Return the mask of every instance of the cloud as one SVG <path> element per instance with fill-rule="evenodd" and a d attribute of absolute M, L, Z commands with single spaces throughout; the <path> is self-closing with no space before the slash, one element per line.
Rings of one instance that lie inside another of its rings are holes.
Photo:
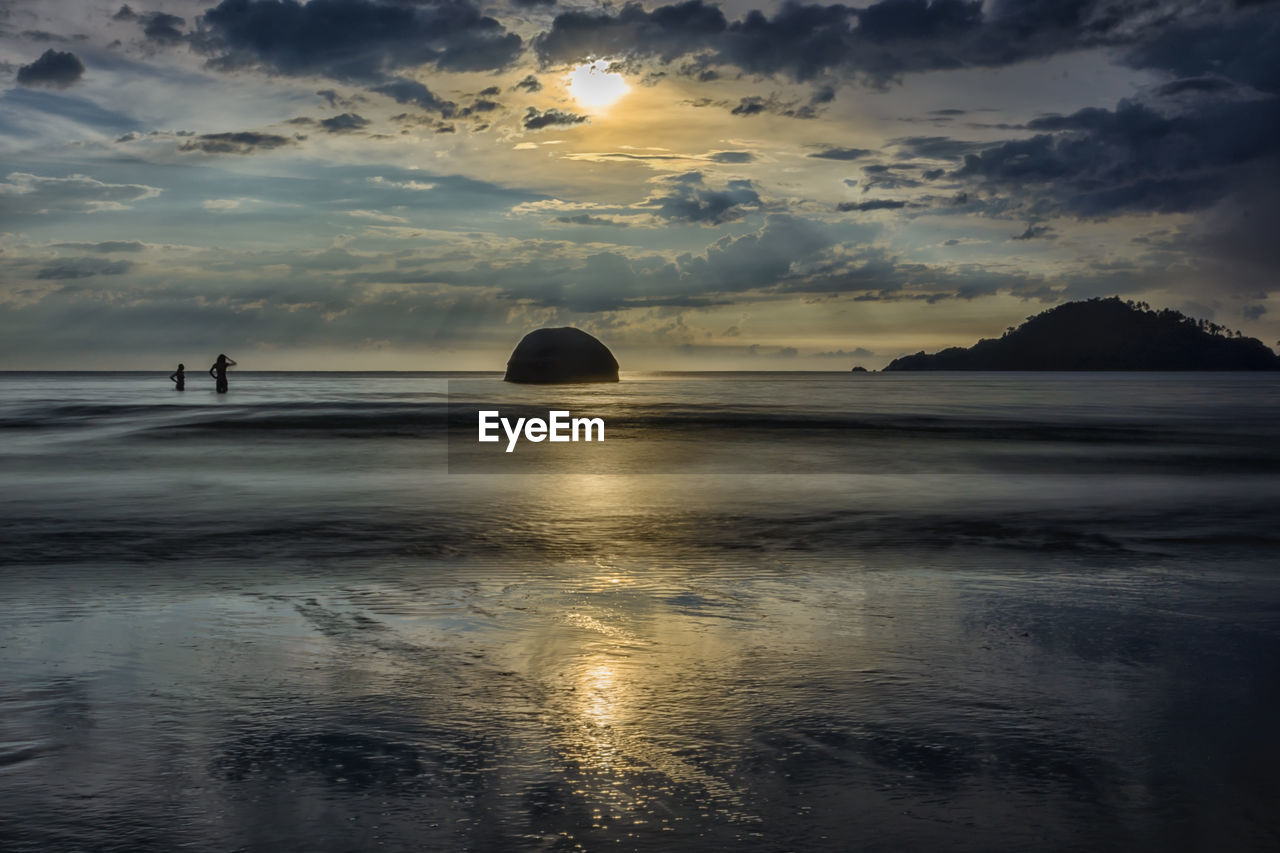
<path fill-rule="evenodd" d="M 397 224 L 407 224 L 408 220 L 402 217 L 373 210 L 356 209 L 346 211 L 346 215 L 355 218 L 369 220 L 379 222 Z"/>
<path fill-rule="evenodd" d="M 908 206 L 908 202 L 899 200 L 881 199 L 874 199 L 861 202 L 842 202 L 837 205 L 837 210 L 842 212 L 855 211 L 867 211 L 900 209 Z"/>
<path fill-rule="evenodd" d="M 746 151 L 721 151 L 710 154 L 707 158 L 713 162 L 725 164 L 739 164 L 751 162 L 755 160 L 755 156 L 752 152 Z"/>
<path fill-rule="evenodd" d="M 466 117 L 476 115 L 481 115 L 500 110 L 502 106 L 499 102 L 483 98 L 475 101 L 469 106 L 461 110 L 457 115 L 460 117 Z"/>
<path fill-rule="evenodd" d="M 752 357 L 783 358 L 783 359 L 794 358 L 799 354 L 797 349 L 789 346 L 774 348 L 768 352 L 760 345 L 754 344 L 747 347 L 745 351 L 745 356 Z"/>
<path fill-rule="evenodd" d="M 80 81 L 86 69 L 76 54 L 49 49 L 31 64 L 20 66 L 17 73 L 17 84 L 24 86 L 46 86 L 54 88 L 66 88 Z"/>
<path fill-rule="evenodd" d="M 720 9 L 697 0 L 676 5 L 659 6 L 649 13 L 637 2 L 626 3 L 617 13 L 573 10 L 557 15 L 550 29 L 535 39 L 536 51 L 544 63 L 575 63 L 593 57 L 655 57 L 666 61 L 708 49 L 727 29 L 727 22 Z"/>
<path fill-rule="evenodd" d="M 414 104 L 428 111 L 438 112 L 446 118 L 452 116 L 456 108 L 456 103 L 438 97 L 422 83 L 405 78 L 395 78 L 384 83 L 371 87 L 371 91 L 383 94 L 402 104 Z"/>
<path fill-rule="evenodd" d="M 858 159 L 874 153 L 871 149 L 850 148 L 828 147 L 823 150 L 807 155 L 812 158 L 833 160 L 840 161 L 848 161 Z"/>
<path fill-rule="evenodd" d="M 1181 78 L 1202 78 L 1207 75 L 1234 81 L 1263 92 L 1280 93 L 1280 10 L 1274 5 L 1259 4 L 1257 9 L 1245 9 L 1217 17 L 1197 16 L 1175 22 L 1150 38 L 1135 45 L 1125 56 L 1125 62 L 1133 68 L 1167 71 Z"/>
<path fill-rule="evenodd" d="M 1280 156 L 1280 98 L 1239 101 L 1204 100 L 1171 112 L 1134 100 L 1121 101 L 1115 109 L 1086 108 L 1071 114 L 1040 117 L 1028 123 L 1028 129 L 1044 131 L 1036 136 L 1003 142 L 966 155 L 963 166 L 951 175 L 987 190 L 1018 197 L 1020 206 L 1041 217 L 1052 214 L 1100 219 L 1126 212 L 1177 213 L 1205 209 L 1233 192 L 1251 166 L 1275 164 Z"/>
<path fill-rule="evenodd" d="M 535 75 L 529 74 L 512 86 L 512 91 L 517 91 L 521 90 L 530 93 L 535 93 L 541 91 L 543 87 Z"/>
<path fill-rule="evenodd" d="M 209 56 L 215 66 L 227 69 L 257 67 L 287 75 L 319 75 L 342 81 L 381 83 L 402 70 L 427 66 L 446 71 L 497 71 L 511 66 L 523 49 L 522 39 L 467 0 L 421 0 L 415 3 L 380 2 L 376 0 L 313 0 L 304 4 L 293 0 L 224 0 L 201 15 L 197 47 Z"/>
<path fill-rule="evenodd" d="M 1028 224 L 1025 230 L 1021 233 L 1017 235 L 1013 235 L 1010 239 L 1022 241 L 1037 239 L 1057 239 L 1057 235 L 1052 226 L 1031 224 Z"/>
<path fill-rule="evenodd" d="M 320 126 L 330 133 L 347 133 L 362 129 L 370 124 L 369 120 L 355 113 L 344 113 L 319 121 Z"/>
<path fill-rule="evenodd" d="M 889 190 L 918 187 L 921 183 L 914 179 L 905 177 L 901 172 L 914 168 L 910 163 L 895 163 L 893 164 L 877 164 L 869 165 L 863 168 L 863 187 L 867 190 L 877 188 Z"/>
<path fill-rule="evenodd" d="M 729 21 L 717 6 L 698 0 L 647 9 L 633 1 L 614 11 L 566 11 L 555 18 L 550 29 L 535 40 L 535 48 L 543 64 L 570 63 L 603 56 L 671 62 L 689 56 L 695 60 L 677 67 L 692 77 L 720 64 L 751 74 L 775 75 L 801 82 L 817 80 L 828 74 L 858 75 L 877 87 L 905 73 L 975 67 L 997 67 L 1096 45 L 1132 44 L 1160 29 L 1170 18 L 1150 13 L 1149 4 L 1099 0 L 996 0 L 985 7 L 981 0 L 883 0 L 865 7 L 809 4 L 788 0 L 771 14 L 752 9 L 740 20 Z"/>
<path fill-rule="evenodd" d="M 167 44 L 171 44 L 181 41 L 184 37 L 180 28 L 185 26 L 186 22 L 184 18 L 162 12 L 153 12 L 141 16 L 138 20 L 143 30 L 144 36 L 151 41 Z M 122 11 L 128 7 L 122 7 Z"/>
<path fill-rule="evenodd" d="M 811 261 L 820 252 L 836 243 L 836 236 L 822 224 L 784 214 L 774 214 L 767 217 L 765 224 L 759 231 L 736 238 L 724 237 L 712 244 L 702 256 L 685 255 L 678 260 L 682 282 L 687 290 L 697 293 L 738 292 L 779 286 L 792 275 L 793 265 Z"/>
<path fill-rule="evenodd" d="M 841 350 L 812 353 L 808 357 L 813 358 L 846 360 L 856 358 L 865 358 L 874 357 L 876 353 L 860 346 L 851 351 Z"/>
<path fill-rule="evenodd" d="M 962 159 L 965 155 L 982 149 L 990 144 L 955 139 L 944 136 L 915 136 L 894 139 L 891 143 L 904 154 L 915 157 L 938 160 Z"/>
<path fill-rule="evenodd" d="M 1246 321 L 1255 321 L 1259 319 L 1268 312 L 1265 305 L 1257 304 L 1253 305 L 1246 305 L 1242 310 L 1242 315 Z"/>
<path fill-rule="evenodd" d="M 85 278 L 101 275 L 119 275 L 129 272 L 135 264 L 128 260 L 113 261 L 97 258 L 83 257 L 58 261 L 38 271 L 36 278 L 40 280 L 65 280 Z"/>
<path fill-rule="evenodd" d="M 263 150 L 270 150 L 294 144 L 294 140 L 280 135 L 257 132 L 222 132 L 224 133 L 202 134 L 182 144 L 178 150 L 185 152 L 199 151 L 212 154 L 248 154 Z"/>
<path fill-rule="evenodd" d="M 599 217 L 588 214 L 578 214 L 555 217 L 554 221 L 565 224 L 583 225 L 590 226 L 602 226 L 627 227 L 628 223 L 604 217 Z"/>
<path fill-rule="evenodd" d="M 684 221 L 708 225 L 716 225 L 739 219 L 749 210 L 760 210 L 762 201 L 749 180 L 730 180 L 723 190 L 707 187 L 700 172 L 690 172 L 664 181 L 662 191 L 645 200 L 640 207 L 654 209 L 655 215 L 667 220 Z"/>
<path fill-rule="evenodd" d="M 114 253 L 125 252 L 130 253 L 143 251 L 145 247 L 141 241 L 104 241 L 96 243 L 62 243 L 54 244 L 54 248 L 63 248 L 102 253 Z"/>
<path fill-rule="evenodd" d="M 0 185 L 0 221 L 12 220 L 21 221 L 27 217 L 53 214 L 92 213 L 127 209 L 129 203 L 156 197 L 162 192 L 159 188 L 138 184 L 116 184 L 103 182 L 84 175 L 73 175 L 65 177 L 46 177 L 27 173 L 15 172 L 9 174 Z"/>
<path fill-rule="evenodd" d="M 556 109 L 541 111 L 534 107 L 529 107 L 526 112 L 523 121 L 524 128 L 530 130 L 538 130 L 550 127 L 568 127 L 589 121 L 586 116 Z"/>
<path fill-rule="evenodd" d="M 768 96 L 747 96 L 740 99 L 738 104 L 729 110 L 731 114 L 742 117 L 756 116 L 767 113 L 797 119 L 813 119 L 818 117 L 823 111 L 816 105 L 827 102 L 831 99 L 814 98 L 808 103 L 801 103 L 795 100 L 780 99 L 776 94 Z"/>
<path fill-rule="evenodd" d="M 1171 97 L 1190 92 L 1198 94 L 1222 92 L 1236 88 L 1232 81 L 1219 77 L 1194 77 L 1177 80 L 1160 86 L 1157 91 L 1160 96 Z"/>

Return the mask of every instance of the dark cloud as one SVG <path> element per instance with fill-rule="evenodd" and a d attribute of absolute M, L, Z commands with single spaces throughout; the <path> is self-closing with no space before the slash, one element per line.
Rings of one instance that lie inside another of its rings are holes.
<path fill-rule="evenodd" d="M 186 152 L 200 151 L 205 153 L 222 154 L 249 154 L 261 150 L 269 150 L 293 144 L 293 139 L 279 135 L 256 132 L 223 132 L 225 133 L 202 134 L 184 143 L 179 150 Z"/>
<path fill-rule="evenodd" d="M 967 155 L 962 166 L 952 176 L 973 182 L 990 191 L 1022 194 L 1022 205 L 1041 215 L 1053 213 L 1098 218 L 1125 212 L 1186 212 L 1205 208 L 1230 194 L 1250 167 L 1274 162 L 1280 157 L 1280 98 L 1224 102 L 1209 100 L 1178 112 L 1163 111 L 1138 101 L 1122 101 L 1115 110 L 1087 108 L 1066 116 L 1056 115 L 1033 119 L 1028 128 L 1047 132 L 1028 138 L 1004 142 Z"/>
<path fill-rule="evenodd" d="M 139 16 L 135 16 L 142 28 L 144 36 L 149 40 L 165 44 L 171 44 L 181 41 L 184 37 L 180 28 L 184 27 L 186 23 L 184 18 L 163 12 L 154 12 Z M 129 7 L 122 7 L 122 12 Z"/>
<path fill-rule="evenodd" d="M 477 94 L 481 97 L 495 97 L 501 94 L 501 88 L 497 86 L 491 86 L 482 90 Z"/>
<path fill-rule="evenodd" d="M 1189 92 L 1199 94 L 1221 92 L 1236 88 L 1232 81 L 1217 77 L 1196 77 L 1176 80 L 1160 87 L 1157 91 L 1162 96 L 1170 97 Z"/>
<path fill-rule="evenodd" d="M 462 117 L 492 112 L 501 109 L 501 104 L 495 101 L 484 99 L 479 99 L 469 106 L 460 111 L 458 115 Z"/>
<path fill-rule="evenodd" d="M 837 205 L 837 210 L 842 212 L 857 211 L 861 212 L 879 210 L 901 209 L 908 206 L 908 202 L 900 200 L 880 199 L 874 199 L 861 202 L 842 202 Z"/>
<path fill-rule="evenodd" d="M 827 159 L 841 161 L 848 161 L 858 159 L 874 153 L 871 149 L 829 147 L 821 151 L 809 154 L 810 158 Z"/>
<path fill-rule="evenodd" d="M 43 30 L 28 30 L 21 32 L 20 36 L 25 39 L 37 42 L 65 42 L 69 40 L 62 36 Z"/>
<path fill-rule="evenodd" d="M 851 351 L 839 350 L 813 353 L 807 356 L 811 358 L 834 359 L 840 359 L 863 358 L 874 357 L 876 353 L 860 346 Z"/>
<path fill-rule="evenodd" d="M 808 103 L 801 103 L 797 101 L 781 99 L 775 95 L 768 96 L 752 96 L 742 97 L 737 105 L 730 110 L 731 114 L 745 117 L 767 113 L 786 117 L 802 119 L 815 119 L 823 112 L 812 100 Z"/>
<path fill-rule="evenodd" d="M 400 72 L 425 66 L 444 71 L 495 71 L 509 67 L 523 51 L 523 41 L 469 0 L 418 0 L 412 3 L 389 0 L 313 0 L 304 4 L 293 0 L 224 0 L 201 16 L 191 43 L 208 57 L 212 66 L 227 69 L 255 67 L 286 75 L 318 75 L 337 80 L 362 84 L 404 103 L 412 103 L 444 113 L 446 104 Z"/>
<path fill-rule="evenodd" d="M 711 154 L 708 159 L 714 162 L 725 164 L 737 164 L 748 163 L 754 161 L 755 156 L 752 152 L 746 151 L 722 151 Z"/>
<path fill-rule="evenodd" d="M 1052 226 L 1031 224 L 1028 224 L 1025 230 L 1021 233 L 1011 237 L 1012 240 L 1056 239 L 1057 237 Z"/>
<path fill-rule="evenodd" d="M 1259 319 L 1268 312 L 1266 306 L 1259 304 L 1245 306 L 1242 310 L 1242 315 L 1246 321 L 1255 321 Z"/>
<path fill-rule="evenodd" d="M 522 90 L 530 93 L 534 93 L 542 90 L 542 85 L 534 75 L 530 74 L 512 86 L 512 90 Z"/>
<path fill-rule="evenodd" d="M 138 16 L 128 4 L 124 4 L 119 9 L 112 17 L 113 20 L 124 21 L 132 21 L 137 20 Z"/>
<path fill-rule="evenodd" d="M 584 123 L 588 120 L 586 116 L 556 109 L 549 109 L 545 111 L 540 111 L 533 107 L 529 107 L 526 112 L 523 121 L 524 128 L 530 130 L 538 130 L 550 127 L 567 127 Z"/>
<path fill-rule="evenodd" d="M 344 113 L 319 121 L 320 126 L 330 133 L 345 133 L 360 130 L 368 126 L 370 121 L 355 113 Z"/>
<path fill-rule="evenodd" d="M 550 7 L 555 5 L 558 0 L 509 0 L 514 6 L 522 8 Z"/>
<path fill-rule="evenodd" d="M 873 164 L 863 168 L 863 186 L 866 191 L 875 188 L 891 190 L 917 187 L 921 185 L 919 181 L 909 178 L 902 174 L 905 170 L 915 170 L 913 164 Z"/>
<path fill-rule="evenodd" d="M 637 2 L 627 3 L 615 15 L 607 11 L 594 12 L 574 10 L 562 13 L 555 18 L 551 28 L 536 39 L 535 46 L 539 57 L 546 63 L 578 62 L 591 57 L 654 57 L 669 61 L 681 56 L 705 50 L 727 31 L 728 24 L 721 10 L 698 0 L 691 0 L 677 5 L 659 6 L 649 13 Z"/>
<path fill-rule="evenodd" d="M 125 260 L 113 261 L 97 258 L 84 257 L 57 261 L 39 270 L 35 277 L 40 280 L 64 280 L 77 279 L 103 275 L 119 275 L 129 272 L 134 266 L 132 262 Z"/>
<path fill-rule="evenodd" d="M 911 156 L 929 159 L 959 159 L 968 154 L 986 147 L 990 143 L 983 143 L 959 140 L 944 136 L 917 136 L 893 139 L 892 143 L 903 153 Z"/>
<path fill-rule="evenodd" d="M 106 241 L 95 243 L 65 243 L 55 244 L 54 248 L 66 248 L 81 251 L 89 251 L 101 253 L 140 252 L 145 248 L 144 244 L 138 241 Z"/>
<path fill-rule="evenodd" d="M 884 0 L 869 6 L 858 15 L 857 37 L 879 44 L 911 40 L 934 40 L 976 30 L 983 22 L 982 3 L 957 0 Z"/>
<path fill-rule="evenodd" d="M 562 216 L 556 217 L 554 221 L 565 224 L 593 226 L 604 226 L 627 227 L 627 223 L 613 220 L 608 218 L 592 216 L 588 214 L 578 214 L 574 215 Z"/>
<path fill-rule="evenodd" d="M 1280 7 L 1270 4 L 1254 10 L 1248 10 L 1213 18 L 1198 16 L 1178 21 L 1132 48 L 1124 59 L 1132 68 L 1164 70 L 1180 78 L 1202 78 L 1209 75 L 1234 81 L 1267 93 L 1280 93 Z"/>
<path fill-rule="evenodd" d="M 702 174 L 698 172 L 691 172 L 665 181 L 662 192 L 647 199 L 642 206 L 655 209 L 656 215 L 664 219 L 714 225 L 739 219 L 749 210 L 759 210 L 762 206 L 762 201 L 749 180 L 730 180 L 724 189 L 713 189 L 705 184 Z"/>
<path fill-rule="evenodd" d="M 715 65 L 728 65 L 746 73 L 784 76 L 800 82 L 817 80 L 830 73 L 858 74 L 877 86 L 908 72 L 974 67 L 996 67 L 1095 45 L 1133 44 L 1168 23 L 1172 13 L 1153 14 L 1149 3 L 1120 0 L 996 0 L 985 8 L 980 0 L 883 0 L 865 7 L 809 4 L 788 0 L 770 15 L 754 9 L 740 20 L 729 21 L 718 7 L 699 0 L 647 9 L 633 1 L 615 12 L 568 11 L 555 17 L 551 29 L 537 38 L 534 45 L 543 63 L 570 63 L 599 55 L 670 62 L 687 56 L 695 59 L 677 67 L 690 76 Z M 1171 9 L 1194 4 L 1170 0 Z"/>
<path fill-rule="evenodd" d="M 812 221 L 782 214 L 775 214 L 767 217 L 764 227 L 757 232 L 735 238 L 725 237 L 712 244 L 702 256 L 681 256 L 678 262 L 680 281 L 686 292 L 711 293 L 735 293 L 778 286 L 790 277 L 793 264 L 807 261 L 837 242 L 835 237 L 825 226 Z"/>
<path fill-rule="evenodd" d="M 423 84 L 417 81 L 404 78 L 395 78 L 387 82 L 371 87 L 372 91 L 385 95 L 402 104 L 413 104 L 427 111 L 439 112 L 442 116 L 448 118 L 456 111 L 456 103 L 438 97 Z"/>
<path fill-rule="evenodd" d="M 56 88 L 65 88 L 79 81 L 86 70 L 84 65 L 76 55 L 70 52 L 62 52 L 49 49 L 31 64 L 20 66 L 17 73 L 17 84 L 24 86 L 46 86 Z"/>

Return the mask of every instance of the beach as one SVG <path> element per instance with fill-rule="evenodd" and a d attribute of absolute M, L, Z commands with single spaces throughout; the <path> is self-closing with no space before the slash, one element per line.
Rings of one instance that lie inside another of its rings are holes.
<path fill-rule="evenodd" d="M 616 384 L 555 391 L 556 402 L 605 418 L 608 458 L 583 469 L 461 460 L 451 418 L 462 398 L 515 407 L 541 399 L 490 374 L 273 374 L 232 372 L 227 396 L 195 382 L 180 395 L 149 374 L 0 374 L 5 481 L 0 538 L 0 846 L 7 850 L 855 850 L 1265 850 L 1278 844 L 1275 708 L 1280 697 L 1280 582 L 1274 508 L 1280 493 L 1280 379 L 1238 374 L 635 374 Z"/>

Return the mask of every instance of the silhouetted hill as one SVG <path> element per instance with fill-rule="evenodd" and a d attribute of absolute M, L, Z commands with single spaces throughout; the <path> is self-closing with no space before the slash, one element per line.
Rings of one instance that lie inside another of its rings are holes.
<path fill-rule="evenodd" d="M 1260 341 L 1203 320 L 1195 320 L 1173 310 L 1152 310 L 1144 303 L 1123 302 L 1117 297 L 1067 303 L 1036 315 L 998 339 L 983 339 L 970 348 L 952 347 L 931 355 L 923 352 L 894 360 L 885 370 L 1083 371 L 1090 370 L 1280 370 L 1280 358 Z"/>

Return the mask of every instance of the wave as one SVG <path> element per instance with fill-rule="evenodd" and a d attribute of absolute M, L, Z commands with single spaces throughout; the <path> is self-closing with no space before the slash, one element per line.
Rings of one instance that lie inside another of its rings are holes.
<path fill-rule="evenodd" d="M 1080 417 L 1067 412 L 1053 419 L 1008 415 L 977 416 L 960 414 L 849 413 L 756 408 L 679 407 L 659 404 L 639 406 L 630 404 L 613 407 L 594 407 L 587 414 L 604 418 L 612 434 L 623 436 L 660 432 L 715 431 L 728 434 L 813 432 L 1039 442 L 1145 444 L 1190 441 L 1209 446 L 1236 445 L 1243 436 L 1272 441 L 1277 437 L 1272 420 L 1225 417 L 1221 420 L 1163 415 L 1158 419 Z M 81 429 L 97 425 L 130 426 L 139 433 L 176 435 L 218 431 L 388 435 L 462 427 L 474 432 L 479 404 L 427 401 L 413 403 L 335 402 L 299 402 L 229 407 L 218 405 L 50 404 L 0 413 L 0 429 Z M 485 404 L 483 408 L 499 408 L 505 418 L 546 417 L 549 406 Z"/>

